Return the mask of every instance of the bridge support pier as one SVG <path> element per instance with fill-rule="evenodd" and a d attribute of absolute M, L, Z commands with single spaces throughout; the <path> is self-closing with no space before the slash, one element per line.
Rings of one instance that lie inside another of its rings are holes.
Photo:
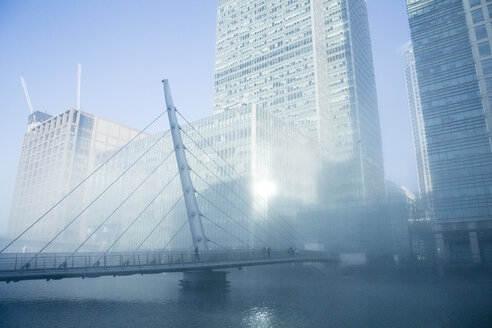
<path fill-rule="evenodd" d="M 191 271 L 183 272 L 183 279 L 178 283 L 184 288 L 226 288 L 229 286 L 229 282 L 226 276 L 228 272 L 226 271 L 216 271 L 208 270 L 206 271 Z"/>

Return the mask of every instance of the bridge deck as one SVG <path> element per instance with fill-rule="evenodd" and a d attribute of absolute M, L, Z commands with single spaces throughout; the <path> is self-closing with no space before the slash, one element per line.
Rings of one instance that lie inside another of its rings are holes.
<path fill-rule="evenodd" d="M 308 262 L 336 262 L 335 258 L 328 256 L 325 252 L 309 251 L 290 252 L 277 250 L 265 251 L 267 250 L 244 250 L 210 251 L 199 253 L 199 259 L 197 259 L 195 253 L 187 251 L 120 253 L 113 253 L 109 255 L 93 253 L 74 256 L 56 253 L 34 257 L 34 254 L 5 254 L 0 257 L 0 281 L 13 282 L 23 280 L 76 278 L 74 277 L 89 278 L 104 276 L 120 276 L 138 274 L 152 274 L 168 272 L 178 272 L 206 270 L 285 263 Z"/>

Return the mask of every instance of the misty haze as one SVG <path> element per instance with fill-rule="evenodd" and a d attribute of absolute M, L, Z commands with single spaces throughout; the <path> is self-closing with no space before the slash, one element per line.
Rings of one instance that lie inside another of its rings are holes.
<path fill-rule="evenodd" d="M 300 0 L 74 1 L 7 1 L 0 2 L 0 107 L 3 113 L 0 224 L 0 327 L 492 327 L 492 130 L 492 0 Z"/>

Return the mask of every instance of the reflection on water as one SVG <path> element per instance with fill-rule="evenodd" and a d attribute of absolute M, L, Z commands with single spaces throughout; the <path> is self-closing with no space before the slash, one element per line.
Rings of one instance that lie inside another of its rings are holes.
<path fill-rule="evenodd" d="M 274 314 L 272 310 L 266 307 L 255 307 L 244 312 L 244 317 L 242 321 L 242 326 L 246 327 L 269 328 L 276 327 L 275 323 L 274 325 L 275 319 Z"/>
<path fill-rule="evenodd" d="M 391 279 L 366 279 L 350 277 L 333 277 L 309 273 L 299 270 L 294 274 L 286 274 L 292 270 L 263 271 L 259 268 L 233 271 L 229 276 L 231 287 L 227 290 L 199 291 L 182 289 L 178 286 L 179 274 L 153 275 L 114 278 L 108 277 L 93 279 L 69 279 L 58 281 L 28 281 L 12 284 L 0 284 L 0 327 L 197 327 L 431 327 L 492 327 L 492 285 L 490 281 L 407 281 Z"/>

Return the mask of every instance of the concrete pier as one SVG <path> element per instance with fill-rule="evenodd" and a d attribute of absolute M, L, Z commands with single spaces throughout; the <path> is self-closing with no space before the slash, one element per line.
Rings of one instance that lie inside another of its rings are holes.
<path fill-rule="evenodd" d="M 183 272 L 183 279 L 179 283 L 182 287 L 187 288 L 227 288 L 229 285 L 229 281 L 226 280 L 227 271 L 217 271 L 207 270 L 205 271 L 189 271 Z"/>

